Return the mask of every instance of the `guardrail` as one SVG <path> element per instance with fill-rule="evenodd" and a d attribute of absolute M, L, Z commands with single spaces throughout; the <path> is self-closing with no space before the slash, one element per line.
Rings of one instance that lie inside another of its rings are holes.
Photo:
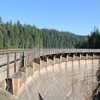
<path fill-rule="evenodd" d="M 24 61 L 30 62 L 32 60 L 37 57 L 43 56 L 46 55 L 58 54 L 63 53 L 100 53 L 100 49 L 64 49 L 66 48 L 60 49 L 54 49 L 56 48 L 50 49 L 44 49 L 38 48 L 40 49 L 3 49 L 1 50 L 0 48 L 0 57 L 1 55 L 0 59 L 5 59 L 0 66 L 0 67 L 7 66 L 7 77 L 9 77 L 9 65 L 12 63 L 14 63 L 14 73 L 16 73 L 16 65 L 17 61 L 20 61 L 20 65 L 19 69 L 24 66 L 25 62 Z M 12 55 L 12 56 L 9 55 L 13 54 Z M 18 54 L 18 58 L 17 56 Z M 3 57 L 5 58 L 2 58 Z"/>
<path fill-rule="evenodd" d="M 6 61 L 6 63 L 9 63 L 9 54 L 14 54 L 14 58 L 13 61 L 16 61 L 16 57 L 17 53 L 24 53 L 22 54 L 24 55 L 20 54 L 20 57 L 19 56 L 20 60 L 22 57 L 21 56 L 26 57 L 30 57 L 31 56 L 35 58 L 41 56 L 54 54 L 67 53 L 100 53 L 100 49 L 57 49 L 53 48 L 55 49 L 3 49 L 1 50 L 0 48 L 0 56 L 3 55 L 7 55 L 3 57 L 6 57 L 8 59 L 4 61 Z M 1 57 L 0 57 L 1 60 L 3 58 Z"/>

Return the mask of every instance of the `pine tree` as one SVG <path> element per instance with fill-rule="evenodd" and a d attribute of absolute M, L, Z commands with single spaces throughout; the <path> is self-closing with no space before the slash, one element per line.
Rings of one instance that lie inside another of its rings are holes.
<path fill-rule="evenodd" d="M 0 24 L 2 24 L 2 18 L 0 16 Z"/>
<path fill-rule="evenodd" d="M 3 36 L 1 32 L 0 33 L 0 49 L 3 48 Z"/>

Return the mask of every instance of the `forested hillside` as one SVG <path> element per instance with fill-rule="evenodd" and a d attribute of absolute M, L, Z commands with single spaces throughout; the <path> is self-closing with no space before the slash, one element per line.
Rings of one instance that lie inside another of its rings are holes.
<path fill-rule="evenodd" d="M 99 48 L 100 50 L 100 33 L 98 29 L 94 28 L 94 29 L 93 33 L 92 31 L 89 37 L 89 35 L 84 38 L 84 42 L 82 47 L 85 48 L 93 48 L 98 49 Z"/>
<path fill-rule="evenodd" d="M 69 32 L 61 32 L 54 29 L 38 29 L 37 27 L 29 25 L 24 24 L 23 26 L 20 22 L 20 21 L 15 22 L 17 23 L 12 24 L 12 21 L 4 23 L 3 22 L 1 16 L 0 19 L 0 48 L 80 48 L 82 46 L 84 38 L 84 36 L 80 36 L 73 34 Z"/>

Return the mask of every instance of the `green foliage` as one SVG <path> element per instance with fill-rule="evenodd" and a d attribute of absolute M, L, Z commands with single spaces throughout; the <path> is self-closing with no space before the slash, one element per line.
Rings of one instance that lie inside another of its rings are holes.
<path fill-rule="evenodd" d="M 0 16 L 0 24 L 2 24 L 2 18 Z"/>
<path fill-rule="evenodd" d="M 91 32 L 90 36 L 86 36 L 84 39 L 83 46 L 81 47 L 88 48 L 100 48 L 100 44 L 99 46 L 100 42 L 100 34 L 99 30 L 94 28 L 94 30 L 95 31 Z"/>
<path fill-rule="evenodd" d="M 0 48 L 3 48 L 3 36 L 1 32 L 0 33 Z"/>
<path fill-rule="evenodd" d="M 22 25 L 19 20 L 18 22 L 17 20 L 17 23 L 12 24 L 12 21 L 4 23 L 2 23 L 2 20 L 0 16 L 0 48 L 80 48 L 83 43 L 84 36 L 81 36 L 73 34 L 69 32 L 62 32 L 52 29 L 48 30 L 50 29 L 39 29 L 35 26 L 27 25 L 26 24 Z"/>
<path fill-rule="evenodd" d="M 10 46 L 7 48 L 18 48 L 18 46 Z"/>

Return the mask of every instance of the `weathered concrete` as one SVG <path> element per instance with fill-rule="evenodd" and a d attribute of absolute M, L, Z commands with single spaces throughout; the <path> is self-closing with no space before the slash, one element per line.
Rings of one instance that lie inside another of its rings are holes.
<path fill-rule="evenodd" d="M 19 98 L 9 93 L 10 92 L 2 91 L 0 88 L 0 100 L 21 100 Z"/>
<path fill-rule="evenodd" d="M 4 66 L 0 68 L 0 82 L 7 78 L 7 66 Z M 9 70 L 9 77 L 11 77 L 14 73 L 14 63 L 12 63 L 11 65 L 10 63 Z M 16 69 L 17 73 L 19 70 L 20 64 L 19 60 L 16 65 L 17 66 Z"/>
<path fill-rule="evenodd" d="M 4 79 L 1 83 L 0 81 L 0 88 L 5 91 L 6 89 L 6 81 Z"/>
<path fill-rule="evenodd" d="M 38 98 L 40 98 L 40 95 L 43 100 L 92 100 L 92 94 L 94 89 L 96 88 L 97 84 L 96 75 L 95 75 L 99 67 L 99 59 L 96 59 L 92 60 L 85 60 L 73 61 L 65 62 L 57 64 L 46 66 L 48 67 L 43 67 L 40 71 L 38 70 L 31 76 L 27 78 L 26 82 L 22 85 L 19 91 L 18 96 L 23 100 L 42 100 Z"/>
<path fill-rule="evenodd" d="M 9 58 L 10 53 L 9 55 L 7 52 L 8 57 L 7 59 L 5 58 L 7 62 L 8 63 L 4 66 L 0 68 L 0 88 L 5 89 L 15 95 L 17 95 L 23 100 L 90 100 L 92 99 L 92 95 L 98 83 L 96 79 L 96 73 L 98 69 L 100 66 L 99 60 L 100 56 L 97 55 L 100 53 L 100 50 L 92 49 L 94 50 L 78 49 L 59 49 L 54 51 L 51 49 L 42 49 L 38 51 L 40 49 L 32 51 L 33 50 L 18 53 L 20 54 L 18 59 L 20 60 L 16 61 L 17 57 L 16 52 L 13 52 L 16 54 Z M 13 61 L 13 63 L 9 62 Z"/>
<path fill-rule="evenodd" d="M 92 96 L 93 100 L 100 100 L 100 66 L 99 69 L 96 74 L 97 78 L 98 84 L 95 90 L 94 91 Z"/>

